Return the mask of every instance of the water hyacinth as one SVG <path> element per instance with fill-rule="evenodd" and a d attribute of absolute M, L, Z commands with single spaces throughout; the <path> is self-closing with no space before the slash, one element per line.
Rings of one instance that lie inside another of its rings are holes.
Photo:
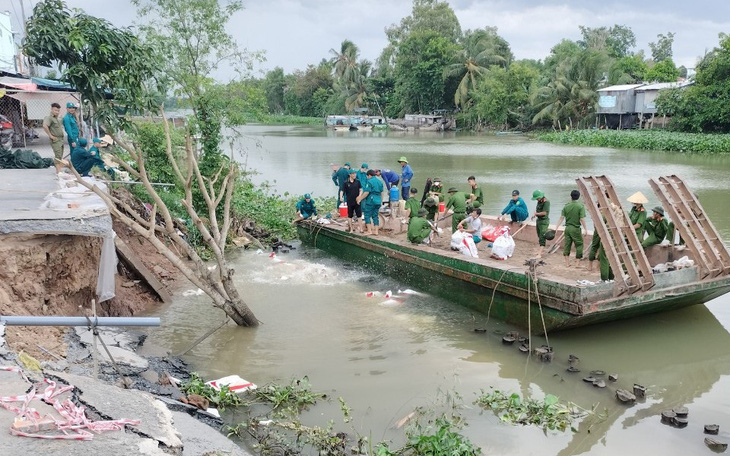
<path fill-rule="evenodd" d="M 571 131 L 549 132 L 538 134 L 537 138 L 541 140 L 565 144 L 632 149 L 670 151 L 697 154 L 723 154 L 730 153 L 730 134 L 714 134 L 688 133 L 660 130 L 569 130 Z"/>

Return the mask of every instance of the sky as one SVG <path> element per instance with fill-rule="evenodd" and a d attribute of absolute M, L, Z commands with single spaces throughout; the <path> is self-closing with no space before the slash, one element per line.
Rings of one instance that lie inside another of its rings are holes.
<path fill-rule="evenodd" d="M 554 45 L 564 38 L 576 40 L 580 38 L 579 25 L 597 27 L 618 24 L 631 27 L 637 38 L 636 50 L 643 49 L 650 56 L 648 45 L 660 33 L 675 32 L 674 59 L 677 66 L 694 67 L 698 57 L 718 44 L 718 32 L 730 33 L 730 0 L 703 1 L 665 0 L 650 2 L 576 0 L 449 0 L 463 30 L 494 26 L 509 43 L 516 58 L 544 59 Z M 228 28 L 241 47 L 256 51 L 265 51 L 266 61 L 257 66 L 260 72 L 280 66 L 288 73 L 330 57 L 329 49 L 338 48 L 343 39 L 351 39 L 360 49 L 362 58 L 375 60 L 387 42 L 384 29 L 411 13 L 412 0 L 369 1 L 296 0 L 244 0 L 244 9 L 231 17 Z M 65 0 L 70 7 L 83 9 L 89 14 L 102 17 L 119 26 L 130 26 L 139 21 L 130 0 Z M 17 29 L 20 23 L 20 2 L 25 1 L 27 15 L 36 0 L 0 0 L 0 11 L 10 11 Z M 224 69 L 220 77 L 224 80 L 227 76 Z"/>

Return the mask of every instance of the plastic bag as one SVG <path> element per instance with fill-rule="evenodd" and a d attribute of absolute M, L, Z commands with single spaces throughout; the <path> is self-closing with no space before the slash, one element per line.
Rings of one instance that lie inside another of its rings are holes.
<path fill-rule="evenodd" d="M 504 260 L 512 256 L 514 252 L 515 243 L 508 231 L 494 240 L 492 248 L 492 258 Z"/>
<path fill-rule="evenodd" d="M 489 224 L 482 232 L 482 238 L 493 243 L 497 238 L 505 233 L 509 233 L 510 229 L 507 225 L 495 227 Z"/>
<path fill-rule="evenodd" d="M 473 236 L 471 234 L 462 232 L 457 230 L 452 236 L 451 243 L 451 247 L 458 249 L 461 253 L 469 257 L 478 258 L 478 254 L 477 250 L 476 245 L 473 240 Z"/>

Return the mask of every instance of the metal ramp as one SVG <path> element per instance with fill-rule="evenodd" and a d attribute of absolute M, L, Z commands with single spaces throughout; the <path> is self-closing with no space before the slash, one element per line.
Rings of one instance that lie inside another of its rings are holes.
<path fill-rule="evenodd" d="M 730 253 L 720 237 L 718 231 L 706 216 L 704 210 L 695 196 L 678 176 L 672 175 L 649 180 L 650 185 L 661 202 L 687 247 L 693 255 L 700 270 L 700 279 L 730 274 Z"/>
<path fill-rule="evenodd" d="M 627 213 L 621 207 L 620 200 L 610 179 L 605 176 L 591 176 L 575 179 L 584 198 L 584 203 L 591 216 L 596 231 L 599 235 L 610 265 L 615 275 L 615 295 L 619 296 L 625 293 L 631 294 L 652 288 L 655 283 L 652 269 L 641 245 Z"/>

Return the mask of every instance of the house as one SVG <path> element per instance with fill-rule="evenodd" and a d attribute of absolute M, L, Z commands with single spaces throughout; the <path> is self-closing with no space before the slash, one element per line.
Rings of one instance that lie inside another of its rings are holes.
<path fill-rule="evenodd" d="M 597 113 L 599 126 L 614 129 L 634 128 L 636 125 L 640 128 L 646 124 L 651 125 L 657 112 L 656 100 L 661 90 L 686 87 L 694 83 L 691 80 L 682 82 L 639 84 L 632 84 L 616 85 L 603 88 L 597 91 L 599 96 Z"/>

